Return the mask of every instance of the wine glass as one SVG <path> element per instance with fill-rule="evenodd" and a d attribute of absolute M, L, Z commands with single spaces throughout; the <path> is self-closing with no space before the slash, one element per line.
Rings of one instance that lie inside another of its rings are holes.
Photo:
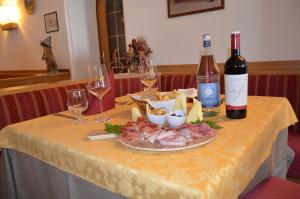
<path fill-rule="evenodd" d="M 111 88 L 111 87 L 108 74 L 106 68 L 104 64 L 99 64 L 101 65 L 91 65 L 88 67 L 89 71 L 89 76 L 87 88 L 90 93 L 99 99 L 100 105 L 100 118 L 98 118 L 97 117 L 96 122 L 101 123 L 111 119 L 109 118 L 104 118 L 103 115 L 102 100 L 104 96 L 108 93 Z"/>
<path fill-rule="evenodd" d="M 146 65 L 143 65 L 139 67 L 139 71 L 141 74 L 141 80 L 140 78 L 141 83 L 145 86 L 144 91 L 148 92 L 146 93 L 151 93 L 152 90 L 157 91 L 157 88 L 153 89 L 152 87 L 155 85 L 158 80 L 158 74 L 157 69 L 155 65 L 153 65 L 151 61 L 148 61 Z"/>
<path fill-rule="evenodd" d="M 67 103 L 68 109 L 71 113 L 72 112 L 77 115 L 76 119 L 74 121 L 75 124 L 79 124 L 84 122 L 84 120 L 81 113 L 88 109 L 88 103 L 87 94 L 85 89 L 73 89 L 71 90 L 67 90 Z"/>

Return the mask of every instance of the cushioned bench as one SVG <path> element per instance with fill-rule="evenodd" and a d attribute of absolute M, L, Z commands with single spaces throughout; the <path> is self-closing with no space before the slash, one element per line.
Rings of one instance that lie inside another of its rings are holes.
<path fill-rule="evenodd" d="M 9 124 L 15 123 L 39 117 L 53 113 L 62 111 L 67 110 L 66 99 L 66 90 L 70 89 L 81 88 L 85 88 L 85 84 L 80 84 L 70 85 L 36 90 L 20 93 L 4 95 L 0 96 L 0 130 L 4 127 Z"/>

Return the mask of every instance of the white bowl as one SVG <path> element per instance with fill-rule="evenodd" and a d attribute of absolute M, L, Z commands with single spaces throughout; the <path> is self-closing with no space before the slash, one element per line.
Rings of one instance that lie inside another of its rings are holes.
<path fill-rule="evenodd" d="M 158 115 L 150 113 L 147 112 L 146 114 L 147 118 L 150 122 L 155 124 L 162 125 L 166 122 L 167 113 L 163 115 Z"/>
<path fill-rule="evenodd" d="M 171 111 L 175 104 L 175 100 L 177 99 L 171 99 L 169 100 L 162 100 L 158 101 L 148 100 L 148 103 L 154 108 L 159 108 L 166 109 L 168 112 Z"/>
<path fill-rule="evenodd" d="M 184 110 L 175 110 L 177 111 L 173 111 L 168 114 L 166 118 L 168 125 L 172 127 L 176 127 L 181 125 L 185 123 L 186 121 L 186 114 Z M 175 114 L 176 116 L 173 115 Z M 178 116 L 179 115 L 181 116 Z"/>

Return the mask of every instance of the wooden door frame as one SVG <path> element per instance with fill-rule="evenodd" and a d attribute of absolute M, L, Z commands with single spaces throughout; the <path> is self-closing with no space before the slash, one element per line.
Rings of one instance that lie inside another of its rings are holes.
<path fill-rule="evenodd" d="M 104 61 L 107 68 L 109 68 L 110 62 L 110 57 L 109 44 L 107 27 L 106 10 L 106 0 L 97 0 L 96 3 L 97 24 L 98 30 L 98 35 L 100 56 L 102 59 L 103 53 L 106 60 Z"/>

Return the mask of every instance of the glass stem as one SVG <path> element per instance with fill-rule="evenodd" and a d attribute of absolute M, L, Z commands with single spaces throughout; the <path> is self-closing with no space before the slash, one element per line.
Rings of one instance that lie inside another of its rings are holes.
<path fill-rule="evenodd" d="M 99 97 L 100 113 L 100 122 L 103 118 L 103 114 L 102 101 L 102 97 Z"/>
<path fill-rule="evenodd" d="M 80 113 L 78 113 L 77 118 L 78 123 L 80 121 L 82 121 L 82 114 Z"/>

